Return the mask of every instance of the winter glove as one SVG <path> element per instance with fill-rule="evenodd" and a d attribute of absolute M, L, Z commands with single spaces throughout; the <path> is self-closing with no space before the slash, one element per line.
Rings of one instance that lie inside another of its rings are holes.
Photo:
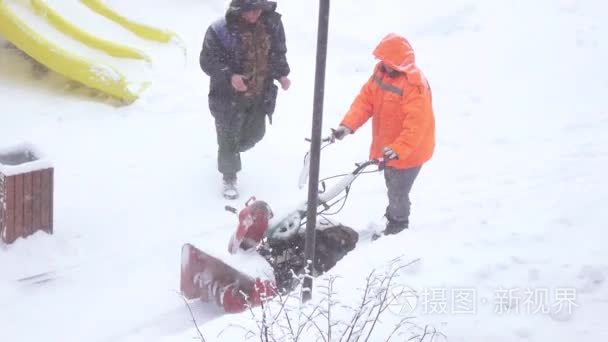
<path fill-rule="evenodd" d="M 352 133 L 352 130 L 345 126 L 341 125 L 339 125 L 338 128 L 334 129 L 332 129 L 332 137 L 335 139 L 341 140 L 347 135 Z"/>
<path fill-rule="evenodd" d="M 383 152 L 384 158 L 390 160 L 398 159 L 398 156 L 396 152 L 390 147 L 384 147 Z"/>

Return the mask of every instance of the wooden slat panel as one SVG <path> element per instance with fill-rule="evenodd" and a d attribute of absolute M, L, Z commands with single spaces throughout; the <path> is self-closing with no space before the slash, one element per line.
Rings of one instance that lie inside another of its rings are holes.
<path fill-rule="evenodd" d="M 11 177 L 14 181 L 15 185 L 14 210 L 14 232 L 16 237 L 23 236 L 24 232 L 24 223 L 23 216 L 24 208 L 23 179 L 23 175 L 19 174 Z"/>
<path fill-rule="evenodd" d="M 54 201 L 54 169 L 50 168 L 52 169 L 49 169 L 50 177 L 50 181 L 49 186 L 50 190 L 48 196 L 50 197 L 49 202 L 50 202 L 49 211 L 49 218 L 50 216 L 49 224 L 47 232 L 51 234 L 53 233 L 53 227 L 54 217 L 53 213 Z"/>
<path fill-rule="evenodd" d="M 14 242 L 17 238 L 17 233 L 15 227 L 15 195 L 16 191 L 15 186 L 15 177 L 9 177 L 6 179 L 7 195 L 7 230 L 9 238 L 7 242 L 10 243 Z"/>
<path fill-rule="evenodd" d="M 5 236 L 6 224 L 6 195 L 5 176 L 2 174 L 0 174 L 0 238 L 4 240 L 6 240 Z"/>
<path fill-rule="evenodd" d="M 40 198 L 41 202 L 41 213 L 40 217 L 41 223 L 41 229 L 42 229 L 49 233 L 52 233 L 52 220 L 51 216 L 52 210 L 52 169 L 41 170 L 41 194 Z"/>
<path fill-rule="evenodd" d="M 49 186 L 49 175 L 47 170 L 41 170 L 41 189 L 42 193 L 41 198 L 41 228 L 47 231 L 49 223 L 49 211 L 50 205 L 48 196 Z"/>
<path fill-rule="evenodd" d="M 14 213 L 15 203 L 15 181 L 14 177 L 8 177 L 5 179 L 6 193 L 6 238 L 5 242 L 10 244 L 16 240 L 15 223 Z"/>
<path fill-rule="evenodd" d="M 49 233 L 53 233 L 53 168 L 45 170 L 5 177 L 3 184 L 0 181 L 0 200 L 4 201 L 5 207 L 0 206 L 0 238 L 6 243 L 10 244 L 20 237 L 26 237 L 32 234 L 38 230 L 43 230 Z"/>
<path fill-rule="evenodd" d="M 43 194 L 41 186 L 41 182 L 42 172 L 40 171 L 36 171 L 32 173 L 33 202 L 32 205 L 32 227 L 34 232 L 38 230 L 43 229 L 41 222 L 42 222 L 41 217 L 42 212 L 41 209 L 41 204 L 42 200 L 41 197 Z"/>
<path fill-rule="evenodd" d="M 6 219 L 7 243 L 13 243 L 17 238 L 17 233 L 15 230 L 15 177 L 7 177 L 6 180 Z"/>
<path fill-rule="evenodd" d="M 33 212 L 32 208 L 33 200 L 32 177 L 32 173 L 26 173 L 22 175 L 23 179 L 23 227 L 22 236 L 26 237 L 34 233 L 32 225 L 33 219 Z"/>

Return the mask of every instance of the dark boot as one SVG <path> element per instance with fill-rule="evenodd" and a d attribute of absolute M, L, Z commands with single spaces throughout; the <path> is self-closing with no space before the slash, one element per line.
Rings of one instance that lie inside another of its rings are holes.
<path fill-rule="evenodd" d="M 236 183 L 237 177 L 236 173 L 223 173 L 223 181 L 225 182 L 232 183 Z"/>
<path fill-rule="evenodd" d="M 408 228 L 408 221 L 398 221 L 388 218 L 388 223 L 387 221 L 386 227 L 384 231 L 384 235 L 390 235 L 397 234 L 404 230 Z"/>

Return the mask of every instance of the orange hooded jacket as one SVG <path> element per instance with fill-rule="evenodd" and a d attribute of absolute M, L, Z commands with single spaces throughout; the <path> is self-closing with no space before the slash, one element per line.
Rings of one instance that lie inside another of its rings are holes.
<path fill-rule="evenodd" d="M 373 54 L 380 61 L 376 66 L 372 76 L 363 87 L 360 93 L 354 101 L 341 123 L 354 132 L 359 128 L 371 117 L 373 138 L 370 150 L 370 159 L 383 157 L 383 147 L 390 147 L 398 155 L 398 159 L 389 161 L 386 166 L 403 169 L 419 166 L 430 159 L 433 155 L 435 143 L 435 123 L 432 105 L 431 91 L 427 81 L 422 73 L 415 64 L 414 51 L 406 39 L 395 34 L 388 34 L 375 49 Z M 397 76 L 391 77 L 382 67 L 382 63 L 399 72 Z"/>

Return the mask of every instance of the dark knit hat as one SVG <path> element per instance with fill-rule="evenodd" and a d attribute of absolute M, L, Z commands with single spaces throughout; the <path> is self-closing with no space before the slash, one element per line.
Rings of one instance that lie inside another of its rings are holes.
<path fill-rule="evenodd" d="M 240 13 L 252 10 L 260 10 L 265 11 L 274 10 L 276 7 L 276 2 L 265 0 L 232 0 L 230 4 L 229 11 L 234 12 L 238 12 Z"/>

